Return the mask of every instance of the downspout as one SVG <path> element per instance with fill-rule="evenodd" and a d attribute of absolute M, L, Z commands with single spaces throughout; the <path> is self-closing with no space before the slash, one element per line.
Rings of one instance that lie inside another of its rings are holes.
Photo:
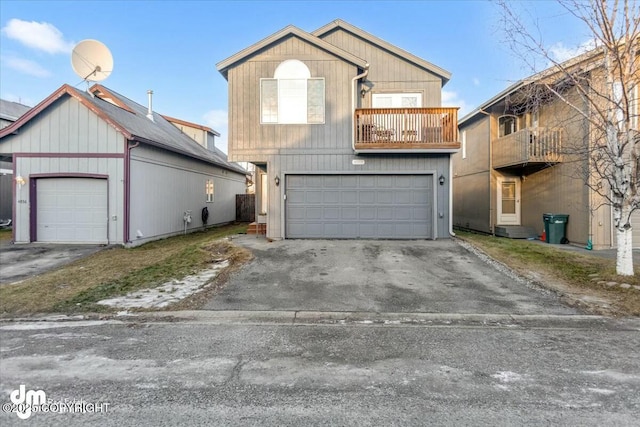
<path fill-rule="evenodd" d="M 355 139 L 356 135 L 355 128 L 355 113 L 356 105 L 355 107 L 356 101 L 355 103 L 356 89 L 355 84 L 359 79 L 367 76 L 369 71 L 370 64 L 366 63 L 364 67 L 364 72 L 352 78 L 351 85 L 351 100 L 352 106 L 351 104 L 352 118 L 352 149 L 355 153 Z"/>
<path fill-rule="evenodd" d="M 123 235 L 124 233 L 123 244 L 130 243 L 129 237 L 130 219 L 130 164 L 131 150 L 139 146 L 140 142 L 136 141 L 133 145 L 129 145 L 130 140 L 125 140 L 125 142 L 127 149 L 126 155 L 124 161 L 125 186 L 124 190 L 125 194 L 124 207 L 124 220 Z"/>
<path fill-rule="evenodd" d="M 492 177 L 493 173 L 492 160 L 492 145 L 491 122 L 491 118 L 489 113 L 480 108 L 477 112 L 484 114 L 488 117 L 488 157 L 489 169 L 488 167 L 489 175 L 488 181 L 489 195 L 489 228 L 492 235 L 495 235 L 493 224 L 493 216 L 492 212 L 493 208 L 492 187 Z"/>
<path fill-rule="evenodd" d="M 453 230 L 453 173 L 452 158 L 451 160 L 452 155 L 450 153 L 449 158 L 449 179 L 450 183 L 449 188 L 449 233 L 451 237 L 457 236 Z"/>

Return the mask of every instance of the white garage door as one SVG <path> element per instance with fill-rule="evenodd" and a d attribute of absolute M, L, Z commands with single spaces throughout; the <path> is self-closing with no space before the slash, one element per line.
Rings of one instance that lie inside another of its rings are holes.
<path fill-rule="evenodd" d="M 107 243 L 107 226 L 108 222 L 107 199 L 107 179 L 77 178 L 44 178 L 37 181 L 37 241 L 42 242 L 69 243 Z"/>
<path fill-rule="evenodd" d="M 395 239 L 433 238 L 433 175 L 286 175 L 286 208 L 285 226 L 287 238 L 352 238 Z"/>

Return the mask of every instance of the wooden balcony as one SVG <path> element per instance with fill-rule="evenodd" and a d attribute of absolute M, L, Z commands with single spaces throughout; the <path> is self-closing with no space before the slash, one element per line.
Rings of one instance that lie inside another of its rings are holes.
<path fill-rule="evenodd" d="M 562 129 L 536 128 L 527 128 L 497 139 L 493 140 L 492 145 L 492 160 L 494 169 L 511 168 L 527 168 L 540 169 L 557 163 L 562 162 Z"/>
<path fill-rule="evenodd" d="M 364 152 L 368 150 L 386 152 L 415 152 L 423 150 L 437 152 L 453 152 L 460 148 L 460 143 L 458 139 L 457 114 L 458 108 L 373 108 L 369 109 L 355 109 L 355 150 Z"/>

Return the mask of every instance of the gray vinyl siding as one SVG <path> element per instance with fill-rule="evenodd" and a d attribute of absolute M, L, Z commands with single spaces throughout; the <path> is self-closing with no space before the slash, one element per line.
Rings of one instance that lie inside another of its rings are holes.
<path fill-rule="evenodd" d="M 460 139 L 466 131 L 466 159 L 462 157 L 462 150 L 452 155 L 453 169 L 453 192 L 454 196 L 453 207 L 453 226 L 489 233 L 492 231 L 491 214 L 491 199 L 491 173 L 489 160 L 490 122 L 490 118 L 482 115 L 479 119 L 466 123 L 460 130 Z"/>
<path fill-rule="evenodd" d="M 41 114 L 37 120 L 32 120 L 21 127 L 18 135 L 4 138 L 0 143 L 0 153 L 12 153 L 16 152 L 39 153 L 124 153 L 124 137 L 109 124 L 74 98 L 65 96 L 52 104 Z"/>
<path fill-rule="evenodd" d="M 266 162 L 266 155 L 280 153 L 289 149 L 303 149 L 308 150 L 349 148 L 351 131 L 350 79 L 358 73 L 356 67 L 295 37 L 290 37 L 271 48 L 231 69 L 228 74 L 229 92 L 229 161 Z M 287 59 L 299 59 L 308 67 L 313 78 L 318 77 L 325 78 L 325 124 L 282 125 L 278 124 L 260 124 L 260 78 L 273 78 L 276 67 Z"/>
<path fill-rule="evenodd" d="M 449 155 L 418 155 L 372 156 L 368 157 L 349 154 L 326 154 L 310 156 L 298 154 L 292 155 L 273 156 L 269 158 L 268 166 L 269 180 L 268 196 L 269 214 L 267 218 L 267 236 L 273 238 L 284 238 L 284 211 L 286 179 L 286 174 L 342 174 L 346 173 L 379 174 L 396 174 L 400 173 L 417 174 L 434 174 L 436 178 L 442 174 L 449 183 Z M 449 238 L 449 200 L 448 185 L 437 185 L 434 189 L 436 197 L 437 214 L 434 237 L 439 238 Z M 352 165 L 352 159 L 365 159 L 365 165 Z M 281 186 L 275 187 L 274 176 L 281 177 Z"/>
<path fill-rule="evenodd" d="M 442 81 L 440 77 L 413 64 L 404 59 L 346 31 L 338 29 L 323 36 L 322 39 L 367 61 L 371 65 L 367 81 L 371 88 L 371 93 L 382 92 L 410 92 L 419 91 L 423 93 L 423 107 L 441 107 L 441 95 Z M 366 103 L 370 98 L 370 94 L 365 101 Z"/>
<path fill-rule="evenodd" d="M 131 166 L 130 222 L 129 239 L 132 245 L 138 245 L 147 241 L 184 232 L 184 223 L 183 219 L 185 211 L 191 210 L 192 221 L 187 227 L 187 231 L 202 229 L 204 225 L 201 218 L 201 211 L 206 206 L 209 211 L 207 226 L 232 222 L 236 220 L 235 207 L 235 195 L 245 193 L 245 176 L 198 161 L 146 146 L 138 146 L 131 151 Z M 214 179 L 214 202 L 206 203 L 205 183 L 207 179 Z M 143 235 L 142 239 L 137 237 L 138 229 Z"/>

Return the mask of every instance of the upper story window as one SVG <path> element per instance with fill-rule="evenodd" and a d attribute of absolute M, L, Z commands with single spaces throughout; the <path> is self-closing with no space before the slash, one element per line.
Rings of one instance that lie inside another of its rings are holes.
<path fill-rule="evenodd" d="M 498 118 L 499 124 L 499 136 L 501 137 L 506 136 L 513 133 L 517 131 L 517 117 L 512 115 L 505 115 Z"/>
<path fill-rule="evenodd" d="M 298 60 L 286 60 L 277 67 L 272 79 L 264 78 L 260 80 L 261 100 L 261 123 L 296 124 L 320 124 L 325 122 L 325 78 L 312 78 L 308 67 L 302 62 Z"/>

